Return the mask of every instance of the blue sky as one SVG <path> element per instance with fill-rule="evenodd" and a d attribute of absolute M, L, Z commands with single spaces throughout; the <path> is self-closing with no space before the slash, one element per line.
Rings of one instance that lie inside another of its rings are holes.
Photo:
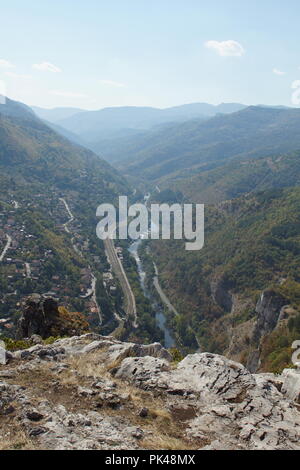
<path fill-rule="evenodd" d="M 300 7 L 299 0 L 171 0 L 12 0 L 1 3 L 0 54 L 0 80 L 5 81 L 8 96 L 28 104 L 46 107 L 71 106 L 89 109 L 127 105 L 164 107 L 194 102 L 242 102 L 246 104 L 277 104 L 290 105 L 300 103 L 300 49 L 299 27 Z"/>

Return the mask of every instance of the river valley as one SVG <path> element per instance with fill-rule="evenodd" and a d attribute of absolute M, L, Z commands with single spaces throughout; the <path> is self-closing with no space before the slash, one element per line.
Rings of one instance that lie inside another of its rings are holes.
<path fill-rule="evenodd" d="M 147 287 L 145 282 L 146 278 L 146 274 L 143 265 L 142 261 L 139 255 L 139 249 L 142 243 L 143 243 L 143 239 L 139 239 L 131 244 L 129 251 L 131 255 L 135 258 L 137 264 L 139 277 L 140 279 L 140 284 L 145 296 L 151 301 L 152 307 L 156 314 L 156 322 L 158 327 L 163 331 L 164 335 L 165 348 L 171 348 L 175 346 L 175 341 L 170 330 L 166 324 L 167 320 L 165 316 L 163 307 L 155 298 L 152 293 Z M 156 289 L 161 299 L 162 303 L 166 305 L 171 311 L 176 312 L 174 308 L 167 297 L 164 293 L 159 284 L 157 267 L 155 267 L 156 276 L 153 278 L 153 282 Z"/>

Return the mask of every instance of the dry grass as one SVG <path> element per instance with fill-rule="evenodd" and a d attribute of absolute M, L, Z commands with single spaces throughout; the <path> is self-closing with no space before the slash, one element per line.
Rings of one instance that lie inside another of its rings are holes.
<path fill-rule="evenodd" d="M 106 368 L 104 364 L 104 352 L 102 349 L 102 354 L 96 353 L 92 353 L 88 355 L 81 356 L 74 356 L 67 361 L 71 369 L 67 371 L 74 376 L 76 383 L 78 383 L 78 378 L 74 371 L 76 371 L 79 376 L 86 379 L 91 378 L 95 379 L 102 378 L 109 375 Z M 63 377 L 66 374 L 61 374 Z"/>
<path fill-rule="evenodd" d="M 142 449 L 190 450 L 199 449 L 199 442 L 191 442 L 183 438 L 186 423 L 168 409 L 170 402 L 163 396 L 156 396 L 150 391 L 143 390 L 132 384 L 112 376 L 110 372 L 113 368 L 118 367 L 121 361 L 107 362 L 106 350 L 102 349 L 84 356 L 78 355 L 66 359 L 69 368 L 59 373 L 51 369 L 56 365 L 51 362 L 45 362 L 34 370 L 23 371 L 17 378 L 17 383 L 30 389 L 32 402 L 40 401 L 41 397 L 48 399 L 53 405 L 62 404 L 70 411 L 84 413 L 85 410 L 98 410 L 100 415 L 118 419 L 122 418 L 129 425 L 135 426 L 143 429 L 146 437 L 139 442 Z M 99 409 L 98 404 L 94 399 L 79 397 L 77 391 L 78 384 L 89 389 L 94 381 L 105 379 L 116 383 L 116 395 L 127 395 L 120 409 L 115 409 L 104 402 Z M 12 428 L 7 428 L 6 435 L 0 441 L 0 450 L 27 449 L 35 449 L 35 440 L 30 440 L 22 430 L 18 422 L 14 422 Z M 148 413 L 146 417 L 140 417 L 140 410 L 147 407 Z"/>
<path fill-rule="evenodd" d="M 38 448 L 34 442 L 29 438 L 23 430 L 15 430 L 15 431 L 12 436 L 6 437 L 0 439 L 0 451 L 21 450 L 37 450 Z"/>
<path fill-rule="evenodd" d="M 164 420 L 167 421 L 171 421 L 171 415 L 169 411 L 165 409 L 159 408 L 150 408 L 149 411 L 149 416 L 155 419 L 158 419 L 162 421 Z"/>
<path fill-rule="evenodd" d="M 120 358 L 116 360 L 107 365 L 106 368 L 107 371 L 111 371 L 116 368 L 118 368 L 121 364 L 123 360 L 123 358 Z"/>
<path fill-rule="evenodd" d="M 192 444 L 181 438 L 184 428 L 184 424 L 174 420 L 171 413 L 167 408 L 163 397 L 154 397 L 152 393 L 138 388 L 132 384 L 111 376 L 110 371 L 119 366 L 123 359 L 117 360 L 109 364 L 105 363 L 105 351 L 102 353 L 98 351 L 87 356 L 78 356 L 74 357 L 69 360 L 70 370 L 66 370 L 60 377 L 60 382 L 66 385 L 78 385 L 79 378 L 88 382 L 92 380 L 103 379 L 113 380 L 117 385 L 117 390 L 123 394 L 128 395 L 125 406 L 120 409 L 113 409 L 105 406 L 101 408 L 101 414 L 116 418 L 121 416 L 133 426 L 142 427 L 148 437 L 141 441 L 141 447 L 148 449 L 156 449 L 177 450 L 196 449 L 199 447 L 199 443 Z M 148 416 L 144 418 L 139 417 L 139 413 L 142 408 L 148 408 Z"/>
<path fill-rule="evenodd" d="M 161 434 L 162 435 L 154 435 L 151 437 L 144 439 L 142 443 L 143 448 L 150 450 L 175 450 L 173 451 L 180 450 L 195 450 L 200 446 L 196 446 L 191 444 L 179 438 L 172 437 L 166 434 L 165 435 Z"/>

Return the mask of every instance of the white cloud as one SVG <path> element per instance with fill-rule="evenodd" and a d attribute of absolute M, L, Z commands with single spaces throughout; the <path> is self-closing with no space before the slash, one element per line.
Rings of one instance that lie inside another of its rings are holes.
<path fill-rule="evenodd" d="M 100 83 L 103 85 L 114 87 L 120 88 L 124 88 L 125 86 L 125 84 L 118 82 L 117 82 L 110 80 L 100 80 Z"/>
<path fill-rule="evenodd" d="M 14 68 L 15 66 L 13 64 L 6 60 L 2 59 L 0 59 L 0 68 L 6 68 L 6 69 L 10 68 Z"/>
<path fill-rule="evenodd" d="M 274 68 L 273 71 L 273 73 L 279 76 L 283 76 L 286 75 L 286 72 L 280 70 L 276 68 Z"/>
<path fill-rule="evenodd" d="M 291 87 L 294 91 L 291 98 L 291 101 L 293 105 L 298 106 L 300 105 L 300 80 L 295 80 L 294 82 L 293 80 Z"/>
<path fill-rule="evenodd" d="M 33 67 L 34 69 L 45 72 L 59 73 L 63 71 L 58 67 L 48 62 L 43 62 L 39 64 L 34 64 Z"/>
<path fill-rule="evenodd" d="M 296 90 L 293 94 L 291 99 L 291 103 L 296 106 L 299 106 L 300 104 L 300 88 Z"/>
<path fill-rule="evenodd" d="M 63 91 L 56 90 L 52 90 L 51 92 L 50 90 L 50 94 L 57 96 L 69 98 L 86 98 L 89 97 L 85 94 L 73 92 Z"/>
<path fill-rule="evenodd" d="M 296 80 L 292 82 L 291 88 L 294 89 L 300 88 L 300 80 Z"/>
<path fill-rule="evenodd" d="M 11 78 L 16 79 L 23 79 L 25 80 L 32 79 L 32 77 L 31 75 L 23 74 L 18 74 L 14 72 L 5 72 L 5 75 Z"/>
<path fill-rule="evenodd" d="M 205 43 L 205 47 L 209 49 L 211 49 L 217 52 L 220 56 L 227 57 L 231 56 L 236 57 L 240 57 L 244 55 L 245 54 L 245 50 L 242 45 L 238 42 L 233 40 L 222 41 L 210 40 Z"/>

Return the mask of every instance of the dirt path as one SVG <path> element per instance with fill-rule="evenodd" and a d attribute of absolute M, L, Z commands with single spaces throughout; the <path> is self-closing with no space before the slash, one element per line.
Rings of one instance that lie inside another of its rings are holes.
<path fill-rule="evenodd" d="M 155 274 L 156 274 L 153 280 L 154 285 L 163 303 L 166 305 L 169 310 L 177 316 L 180 314 L 178 312 L 172 304 L 160 285 L 159 280 L 159 276 L 158 269 L 155 263 L 154 262 Z"/>
<path fill-rule="evenodd" d="M 0 256 L 0 262 L 2 262 L 4 258 L 12 243 L 12 239 L 7 233 L 6 238 L 7 236 L 7 242 L 3 250 L 1 255 Z"/>
<path fill-rule="evenodd" d="M 101 309 L 97 300 L 96 287 L 97 283 L 97 279 L 93 272 L 92 271 L 90 265 L 89 268 L 91 271 L 91 276 L 92 278 L 91 283 L 91 287 L 88 291 L 86 295 L 81 298 L 84 298 L 91 297 L 93 301 L 96 306 L 99 319 L 99 321 L 100 327 L 103 323 L 103 321 Z M 67 225 L 71 224 L 75 219 L 75 218 L 68 204 L 64 198 L 59 198 L 59 200 L 63 203 L 70 218 L 65 224 L 63 224 L 64 228 L 67 233 L 71 235 L 71 232 Z M 71 241 L 73 248 L 77 255 L 81 256 L 83 259 L 83 255 L 73 242 L 73 237 Z"/>

